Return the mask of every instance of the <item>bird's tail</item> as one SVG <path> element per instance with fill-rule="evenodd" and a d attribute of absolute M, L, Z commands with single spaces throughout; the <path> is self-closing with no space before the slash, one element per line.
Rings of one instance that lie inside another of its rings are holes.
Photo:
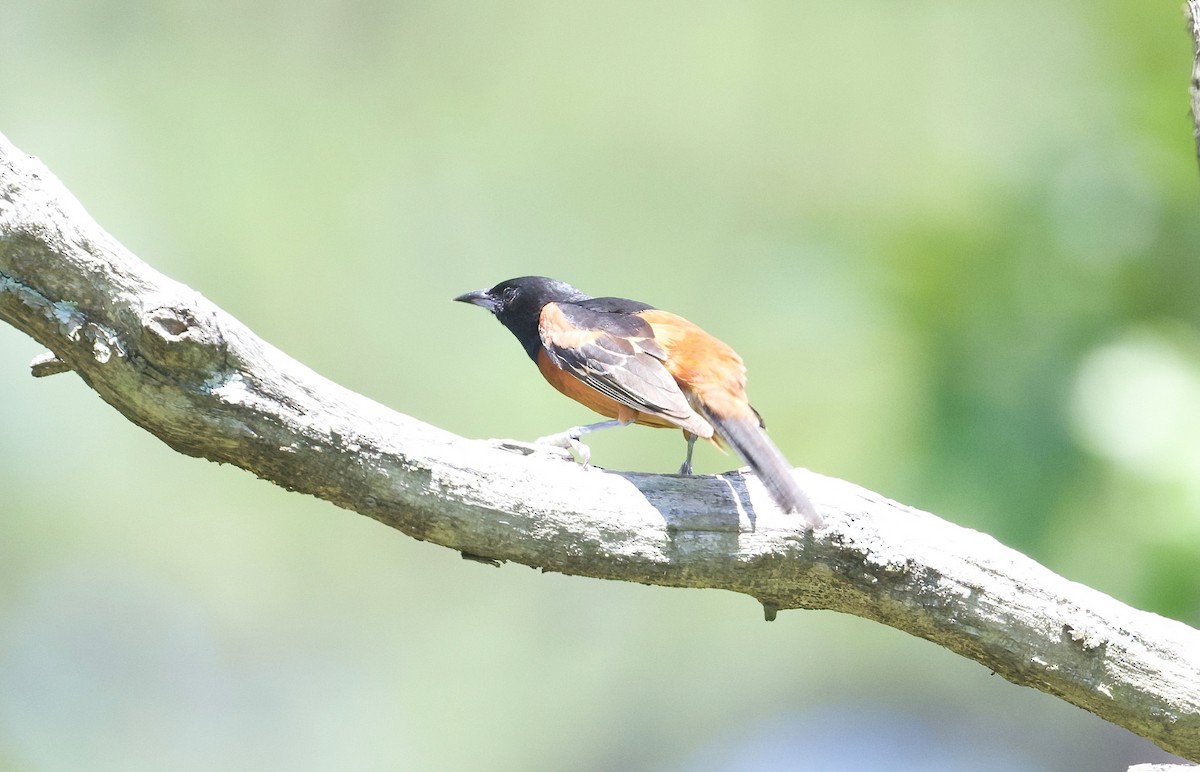
<path fill-rule="evenodd" d="M 762 481 L 777 504 L 783 511 L 798 514 L 803 517 L 808 528 L 819 528 L 823 522 L 812 503 L 796 482 L 792 474 L 793 468 L 780 451 L 769 438 L 756 413 L 751 410 L 751 416 L 728 418 L 723 418 L 705 410 L 706 416 L 716 429 L 717 434 L 749 465 Z"/>

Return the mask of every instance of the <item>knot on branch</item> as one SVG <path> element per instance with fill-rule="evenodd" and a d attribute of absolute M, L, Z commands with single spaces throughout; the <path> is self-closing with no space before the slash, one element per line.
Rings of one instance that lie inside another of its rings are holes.
<path fill-rule="evenodd" d="M 154 307 L 143 315 L 139 345 L 139 352 L 150 365 L 161 372 L 169 372 L 175 380 L 205 381 L 225 366 L 226 348 L 224 338 L 217 326 L 214 313 L 201 313 L 197 307 L 185 303 L 177 302 Z"/>

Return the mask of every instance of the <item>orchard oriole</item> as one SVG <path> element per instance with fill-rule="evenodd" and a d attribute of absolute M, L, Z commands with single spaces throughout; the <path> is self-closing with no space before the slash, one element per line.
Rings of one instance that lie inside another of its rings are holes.
<path fill-rule="evenodd" d="M 460 295 L 453 299 L 487 308 L 520 342 L 545 379 L 560 392 L 612 420 L 581 426 L 541 440 L 576 448 L 586 463 L 589 451 L 578 442 L 582 435 L 600 429 L 630 424 L 682 429 L 688 446 L 681 473 L 690 475 L 693 449 L 698 437 L 729 446 L 755 471 L 782 510 L 803 515 L 807 527 L 819 527 L 822 519 L 792 476 L 792 467 L 766 434 L 762 419 L 745 395 L 745 366 L 733 349 L 684 318 L 637 301 L 612 297 L 590 297 L 562 281 L 534 276 L 509 279 L 493 287 Z"/>

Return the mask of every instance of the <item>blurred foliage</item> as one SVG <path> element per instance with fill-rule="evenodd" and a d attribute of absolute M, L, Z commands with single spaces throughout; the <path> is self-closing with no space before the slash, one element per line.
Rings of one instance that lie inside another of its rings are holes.
<path fill-rule="evenodd" d="M 470 436 L 537 437 L 588 418 L 545 386 L 500 325 L 448 298 L 517 274 L 554 274 L 592 293 L 633 296 L 689 316 L 737 347 L 749 364 L 752 396 L 790 459 L 991 533 L 1063 573 L 1138 606 L 1200 624 L 1200 223 L 1187 91 L 1191 50 L 1177 6 L 1105 1 L 964 6 L 952 3 L 351 3 L 44 2 L 6 7 L 0 27 L 0 131 L 47 162 L 105 227 L 156 268 L 206 294 L 278 346 L 335 380 L 422 419 Z M 39 348 L 7 327 L 0 330 L 0 766 L 6 769 L 1114 769 L 1161 754 L 1057 700 L 995 681 L 979 666 L 880 626 L 829 614 L 789 612 L 768 626 L 748 599 L 489 569 L 227 469 L 178 456 L 126 423 L 70 375 L 33 382 L 24 366 Z M 615 468 L 674 469 L 682 448 L 676 433 L 630 430 L 595 439 L 594 459 Z M 732 459 L 704 450 L 700 471 L 727 469 Z"/>

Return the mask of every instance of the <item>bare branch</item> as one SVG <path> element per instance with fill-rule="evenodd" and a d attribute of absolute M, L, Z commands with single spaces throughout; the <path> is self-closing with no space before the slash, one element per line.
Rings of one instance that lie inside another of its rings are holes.
<path fill-rule="evenodd" d="M 330 382 L 270 346 L 199 294 L 153 271 L 103 231 L 40 162 L 24 155 L 0 136 L 0 317 L 40 342 L 121 413 L 180 452 L 238 466 L 288 489 L 308 493 L 379 520 L 412 536 L 461 551 L 474 560 L 513 561 L 550 571 L 669 586 L 721 588 L 747 594 L 761 601 L 768 619 L 784 608 L 832 609 L 880 621 L 968 656 L 1008 679 L 1064 698 L 1194 761 L 1200 758 L 1200 632 L 1174 621 L 1136 610 L 1051 572 L 981 533 L 963 529 L 845 482 L 802 471 L 797 477 L 825 517 L 827 528 L 805 535 L 796 518 L 779 513 L 757 480 L 737 473 L 693 478 L 589 470 L 519 444 L 467 440 L 404 416 Z"/>
<path fill-rule="evenodd" d="M 45 352 L 33 359 L 30 364 L 31 374 L 34 377 L 45 377 L 70 371 L 70 367 L 60 360 L 51 352 Z"/>
<path fill-rule="evenodd" d="M 1190 94 L 1194 126 L 1194 137 L 1197 156 L 1200 162 L 1200 0 L 1186 0 L 1184 7 L 1193 43 L 1193 67 L 1189 90 Z"/>

